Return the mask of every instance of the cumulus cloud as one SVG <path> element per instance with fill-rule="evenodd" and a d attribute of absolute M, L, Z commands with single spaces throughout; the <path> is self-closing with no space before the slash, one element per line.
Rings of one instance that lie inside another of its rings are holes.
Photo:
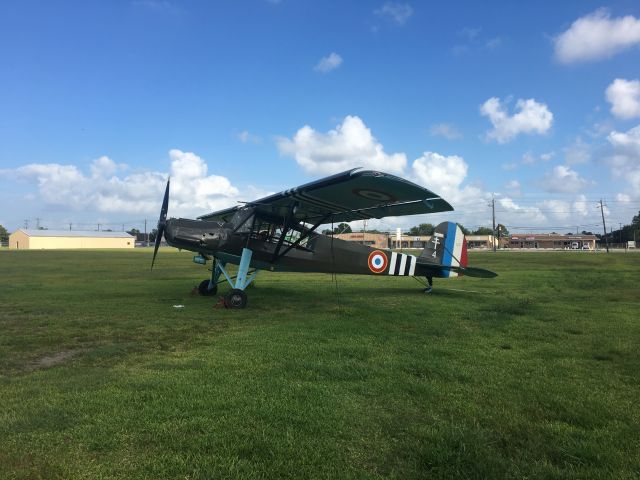
<path fill-rule="evenodd" d="M 438 123 L 440 124 L 435 124 L 430 127 L 430 134 L 434 136 L 439 136 L 451 140 L 457 139 L 462 137 L 461 133 L 458 130 L 453 124 L 447 123 Z"/>
<path fill-rule="evenodd" d="M 409 18 L 413 15 L 413 8 L 409 4 L 396 2 L 387 2 L 381 7 L 375 10 L 374 12 L 377 16 L 389 19 L 398 26 L 404 25 Z"/>
<path fill-rule="evenodd" d="M 629 80 L 617 78 L 608 87 L 605 93 L 607 101 L 611 103 L 611 110 L 612 114 L 619 118 L 628 119 L 640 117 L 640 80 Z"/>
<path fill-rule="evenodd" d="M 108 157 L 104 156 L 93 161 L 90 167 L 91 174 L 86 174 L 75 165 L 47 164 L 30 164 L 11 170 L 4 170 L 2 174 L 21 180 L 34 183 L 43 202 L 49 205 L 63 207 L 78 211 L 96 211 L 106 213 L 133 213 L 156 214 L 159 210 L 167 175 L 160 172 L 148 171 L 134 172 L 119 177 L 117 173 L 127 167 L 116 163 Z M 208 168 L 204 160 L 193 153 L 174 149 L 169 152 L 171 163 L 171 188 L 170 211 L 175 215 L 193 215 L 233 205 L 239 193 L 226 177 L 208 174 Z"/>
<path fill-rule="evenodd" d="M 558 165 L 546 173 L 540 186 L 546 191 L 552 193 L 575 193 L 589 185 L 591 183 L 584 179 L 575 171 L 564 165 Z"/>
<path fill-rule="evenodd" d="M 338 54 L 332 51 L 328 56 L 324 57 L 314 66 L 314 70 L 321 73 L 325 74 L 330 72 L 336 69 L 343 63 L 343 58 Z"/>
<path fill-rule="evenodd" d="M 293 157 L 304 170 L 312 174 L 330 174 L 356 167 L 361 167 L 401 174 L 407 165 L 407 159 L 404 153 L 387 154 L 382 144 L 378 142 L 369 129 L 358 116 L 347 116 L 336 128 L 326 133 L 321 133 L 306 125 L 299 129 L 292 138 L 281 137 L 277 139 L 278 148 L 282 154 Z"/>
<path fill-rule="evenodd" d="M 517 203 L 511 198 L 506 196 L 496 199 L 496 207 L 499 207 L 498 213 L 499 215 L 500 223 L 511 225 L 542 225 L 546 223 L 548 219 L 538 206 L 524 206 Z"/>
<path fill-rule="evenodd" d="M 607 161 L 611 168 L 615 178 L 624 178 L 630 185 L 636 197 L 640 197 L 640 124 L 626 132 L 620 132 L 614 131 L 609 134 L 608 139 L 612 152 Z"/>
<path fill-rule="evenodd" d="M 598 60 L 610 57 L 622 51 L 640 43 L 640 20 L 630 15 L 612 19 L 607 9 L 599 9 L 592 13 L 574 21 L 570 28 L 555 38 L 555 56 L 562 63 L 569 63 Z"/>
<path fill-rule="evenodd" d="M 511 141 L 518 135 L 522 133 L 529 134 L 535 133 L 540 134 L 544 134 L 551 128 L 553 120 L 553 115 L 545 103 L 539 103 L 533 99 L 524 100 L 520 98 L 516 103 L 516 113 L 509 115 L 499 98 L 493 97 L 485 102 L 480 108 L 480 113 L 484 116 L 488 117 L 494 128 L 486 133 L 486 138 L 495 140 L 499 143 L 505 143 Z"/>
<path fill-rule="evenodd" d="M 463 184 L 468 172 L 468 166 L 462 157 L 454 155 L 446 156 L 433 152 L 424 152 L 422 156 L 415 160 L 412 165 L 412 177 L 416 182 L 428 188 L 444 198 L 455 206 L 456 203 L 478 202 L 488 198 L 488 194 L 477 187 Z"/>

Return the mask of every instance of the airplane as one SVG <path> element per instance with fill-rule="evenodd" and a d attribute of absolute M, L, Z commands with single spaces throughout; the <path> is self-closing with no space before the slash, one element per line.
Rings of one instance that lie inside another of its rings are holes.
<path fill-rule="evenodd" d="M 211 276 L 198 285 L 200 295 L 216 295 L 219 284 L 227 281 L 232 288 L 222 297 L 226 308 L 246 308 L 247 302 L 246 289 L 260 271 L 402 276 L 412 276 L 417 279 L 426 278 L 425 292 L 431 292 L 434 278 L 448 278 L 463 275 L 488 278 L 498 276 L 492 271 L 467 266 L 467 248 L 464 234 L 456 223 L 444 222 L 437 226 L 427 246 L 419 256 L 371 247 L 317 233 L 319 226 L 367 219 L 452 211 L 453 207 L 441 197 L 427 189 L 391 174 L 356 168 L 240 205 L 206 214 L 195 219 L 167 218 L 170 184 L 168 178 L 158 222 L 151 268 L 154 264 L 163 235 L 168 245 L 197 253 L 193 258 L 194 263 L 205 265 L 212 260 Z M 227 264 L 239 265 L 236 276 L 229 276 Z"/>

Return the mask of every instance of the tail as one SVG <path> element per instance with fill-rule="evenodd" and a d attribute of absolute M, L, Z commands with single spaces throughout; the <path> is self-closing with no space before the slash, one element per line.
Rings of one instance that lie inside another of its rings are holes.
<path fill-rule="evenodd" d="M 441 276 L 446 278 L 464 275 L 489 278 L 497 276 L 495 273 L 484 269 L 468 267 L 467 244 L 464 234 L 459 226 L 453 222 L 443 222 L 436 227 L 427 247 L 425 247 L 418 260 L 422 263 L 429 263 L 439 267 Z"/>

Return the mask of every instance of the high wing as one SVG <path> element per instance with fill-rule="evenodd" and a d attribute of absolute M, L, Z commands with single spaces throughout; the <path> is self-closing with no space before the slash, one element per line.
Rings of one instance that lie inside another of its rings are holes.
<path fill-rule="evenodd" d="M 346 222 L 376 218 L 444 212 L 454 210 L 450 204 L 433 192 L 406 180 L 392 175 L 376 171 L 360 170 L 356 168 L 257 200 L 248 203 L 244 206 L 237 206 L 200 216 L 199 219 L 228 221 L 241 208 L 250 207 L 261 213 L 284 217 L 292 216 L 291 221 L 311 223 Z"/>

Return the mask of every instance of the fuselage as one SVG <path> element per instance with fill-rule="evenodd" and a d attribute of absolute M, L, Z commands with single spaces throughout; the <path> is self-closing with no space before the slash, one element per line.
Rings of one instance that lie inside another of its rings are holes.
<path fill-rule="evenodd" d="M 225 263 L 239 264 L 244 247 L 252 250 L 251 267 L 271 271 L 289 271 L 373 275 L 407 275 L 440 277 L 440 270 L 414 256 L 396 252 L 386 249 L 377 249 L 353 242 L 348 242 L 329 236 L 313 233 L 299 245 L 289 249 L 283 256 L 277 256 L 278 242 L 273 240 L 264 240 L 248 231 L 242 232 L 234 231 L 234 226 L 227 223 L 185 219 L 169 219 L 166 224 L 165 237 L 168 244 L 174 247 L 199 253 L 206 256 L 212 256 Z M 287 248 L 287 244 L 279 246 L 281 252 Z"/>

